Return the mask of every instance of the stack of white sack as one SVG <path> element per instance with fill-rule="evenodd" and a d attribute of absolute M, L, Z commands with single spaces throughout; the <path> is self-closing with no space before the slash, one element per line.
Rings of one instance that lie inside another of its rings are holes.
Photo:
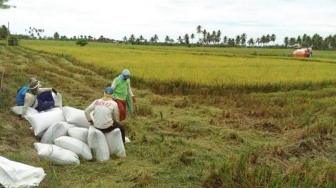
<path fill-rule="evenodd" d="M 110 155 L 115 155 L 119 157 L 125 157 L 126 155 L 125 149 L 120 130 L 116 129 L 110 132 L 105 134 L 91 126 L 86 119 L 84 111 L 71 107 L 64 107 L 62 108 L 54 108 L 45 112 L 35 112 L 29 113 L 26 117 L 32 128 L 35 135 L 41 138 L 40 143 L 35 143 L 34 145 L 40 157 L 49 160 L 58 165 L 80 164 L 79 158 L 86 160 L 92 160 L 94 156 L 97 161 L 105 161 L 109 159 Z M 92 156 L 91 150 L 94 152 Z M 128 138 L 125 139 L 129 142 Z"/>

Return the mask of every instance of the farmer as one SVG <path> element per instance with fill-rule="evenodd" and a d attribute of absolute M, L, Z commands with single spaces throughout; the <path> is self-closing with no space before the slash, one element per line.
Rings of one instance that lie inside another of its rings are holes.
<path fill-rule="evenodd" d="M 118 106 L 120 118 L 120 122 L 126 119 L 126 108 L 128 112 L 132 112 L 132 103 L 136 103 L 135 97 L 132 91 L 130 83 L 130 77 L 131 75 L 129 70 L 128 69 L 124 69 L 121 74 L 114 79 L 111 85 L 111 87 L 114 91 L 112 95 Z"/>
<path fill-rule="evenodd" d="M 111 87 L 107 87 L 104 91 L 104 96 L 100 99 L 98 99 L 92 102 L 85 110 L 85 115 L 90 124 L 94 126 L 96 128 L 104 133 L 108 133 L 117 128 L 119 128 L 121 132 L 123 142 L 125 142 L 125 131 L 123 127 L 119 122 L 119 113 L 117 103 L 113 100 L 112 96 L 113 90 Z M 93 116 L 94 122 L 92 119 L 90 113 L 93 112 Z"/>
<path fill-rule="evenodd" d="M 18 93 L 16 98 L 18 106 L 19 105 L 23 105 L 22 116 L 23 117 L 25 116 L 29 107 L 31 107 L 39 109 L 45 108 L 45 109 L 54 107 L 55 105 L 55 101 L 53 101 L 53 104 L 49 103 L 51 101 L 47 101 L 50 99 L 44 99 L 49 96 L 50 94 L 51 98 L 50 100 L 54 100 L 52 99 L 52 93 L 50 92 L 54 92 L 55 94 L 60 96 L 54 88 L 41 88 L 41 86 L 40 81 L 33 77 L 30 80 L 29 87 L 24 86 L 18 90 Z M 59 99 L 61 100 L 61 96 Z"/>

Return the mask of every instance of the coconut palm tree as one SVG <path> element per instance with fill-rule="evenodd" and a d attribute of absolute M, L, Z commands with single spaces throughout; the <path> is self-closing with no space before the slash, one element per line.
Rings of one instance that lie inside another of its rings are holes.
<path fill-rule="evenodd" d="M 193 32 L 190 36 L 190 37 L 192 41 L 193 44 L 193 40 L 195 39 L 195 36 Z"/>
<path fill-rule="evenodd" d="M 241 45 L 245 45 L 246 44 L 246 40 L 247 36 L 246 33 L 243 33 L 241 36 Z"/>
<path fill-rule="evenodd" d="M 284 43 L 285 47 L 287 47 L 289 43 L 289 38 L 286 36 L 284 39 Z"/>
<path fill-rule="evenodd" d="M 170 41 L 170 37 L 167 35 L 165 38 L 165 43 L 169 43 Z"/>
<path fill-rule="evenodd" d="M 206 43 L 207 39 L 206 36 L 207 38 L 207 32 L 205 28 L 202 33 L 203 35 L 203 43 Z"/>
<path fill-rule="evenodd" d="M 253 46 L 254 44 L 254 40 L 255 39 L 251 38 L 248 40 L 248 44 L 249 46 Z"/>
<path fill-rule="evenodd" d="M 274 34 L 272 34 L 271 36 L 271 40 L 274 44 L 276 40 L 276 35 Z"/>
<path fill-rule="evenodd" d="M 223 40 L 223 44 L 227 44 L 228 40 L 227 42 L 228 39 L 227 36 L 224 36 Z"/>

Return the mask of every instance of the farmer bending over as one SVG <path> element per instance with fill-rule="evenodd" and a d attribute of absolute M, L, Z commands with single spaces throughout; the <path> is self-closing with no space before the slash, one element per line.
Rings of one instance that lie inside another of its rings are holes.
<path fill-rule="evenodd" d="M 132 102 L 134 103 L 136 102 L 135 97 L 132 91 L 130 83 L 130 77 L 131 75 L 129 70 L 128 69 L 124 69 L 120 75 L 114 79 L 111 85 L 111 87 L 114 91 L 112 95 L 118 106 L 120 118 L 120 122 L 126 119 L 126 108 L 128 112 L 132 112 Z"/>
<path fill-rule="evenodd" d="M 92 125 L 96 128 L 104 133 L 108 133 L 117 128 L 119 128 L 121 132 L 123 142 L 125 142 L 125 132 L 123 127 L 119 122 L 118 124 L 119 118 L 119 113 L 117 103 L 113 100 L 112 96 L 113 90 L 110 86 L 104 89 L 104 94 L 103 98 L 93 101 L 85 110 L 85 115 L 87 119 L 90 123 Z M 94 122 L 92 119 L 90 113 L 93 112 L 93 116 Z"/>

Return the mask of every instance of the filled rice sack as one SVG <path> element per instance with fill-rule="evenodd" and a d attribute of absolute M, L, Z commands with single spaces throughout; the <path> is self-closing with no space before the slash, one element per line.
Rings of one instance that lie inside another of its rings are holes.
<path fill-rule="evenodd" d="M 66 122 L 58 122 L 49 127 L 45 133 L 43 135 L 41 139 L 41 143 L 46 143 L 50 144 L 54 143 L 54 140 L 59 137 L 67 135 L 68 129 L 72 127 L 74 127 L 75 126 Z"/>
<path fill-rule="evenodd" d="M 42 168 L 38 168 L 21 163 L 9 160 L 6 158 L 0 156 L 0 187 L 4 186 L 5 187 L 12 187 L 10 188 L 19 187 L 35 187 L 39 185 L 42 180 L 43 180 L 46 174 Z"/>
<path fill-rule="evenodd" d="M 114 129 L 114 130 L 108 133 L 105 133 L 106 140 L 109 147 L 110 154 L 113 155 L 113 154 L 119 157 L 126 157 L 126 153 L 123 141 L 122 140 L 122 135 L 120 129 Z"/>
<path fill-rule="evenodd" d="M 87 144 L 75 138 L 74 138 L 67 136 L 62 136 L 54 140 L 55 144 L 56 145 L 65 149 L 67 149 L 75 153 L 81 157 L 86 160 L 90 160 L 92 159 L 92 155 L 90 150 Z"/>
<path fill-rule="evenodd" d="M 79 157 L 73 152 L 69 150 L 61 148 L 61 147 L 55 145 L 39 143 L 34 143 L 34 146 L 37 151 L 38 156 L 45 159 L 52 161 L 54 164 L 63 165 L 78 165 L 80 164 Z"/>
<path fill-rule="evenodd" d="M 88 128 L 90 125 L 87 119 L 83 110 L 81 110 L 71 107 L 65 106 L 67 107 L 63 107 L 63 111 L 66 122 L 77 125 L 77 126 L 81 127 Z"/>
<path fill-rule="evenodd" d="M 17 115 L 22 115 L 23 106 L 13 106 L 15 107 L 11 107 L 11 111 Z M 36 109 L 29 107 L 28 107 L 27 111 L 26 116 L 34 114 L 39 113 Z"/>
<path fill-rule="evenodd" d="M 88 143 L 88 129 L 86 128 L 77 127 L 73 127 L 68 129 L 68 135 L 79 140 L 83 141 L 84 143 Z"/>
<path fill-rule="evenodd" d="M 95 157 L 97 161 L 104 161 L 109 160 L 110 155 L 109 150 L 108 144 L 107 144 L 105 136 L 103 133 L 92 126 L 90 126 L 88 133 L 88 142 L 89 148 L 93 150 L 94 156 Z"/>
<path fill-rule="evenodd" d="M 27 119 L 31 125 L 34 131 L 34 133 L 36 136 L 38 135 L 49 128 L 51 126 L 57 122 L 60 122 L 65 121 L 62 110 L 59 108 L 55 108 L 49 111 L 36 114 L 34 114 L 27 116 Z"/>

